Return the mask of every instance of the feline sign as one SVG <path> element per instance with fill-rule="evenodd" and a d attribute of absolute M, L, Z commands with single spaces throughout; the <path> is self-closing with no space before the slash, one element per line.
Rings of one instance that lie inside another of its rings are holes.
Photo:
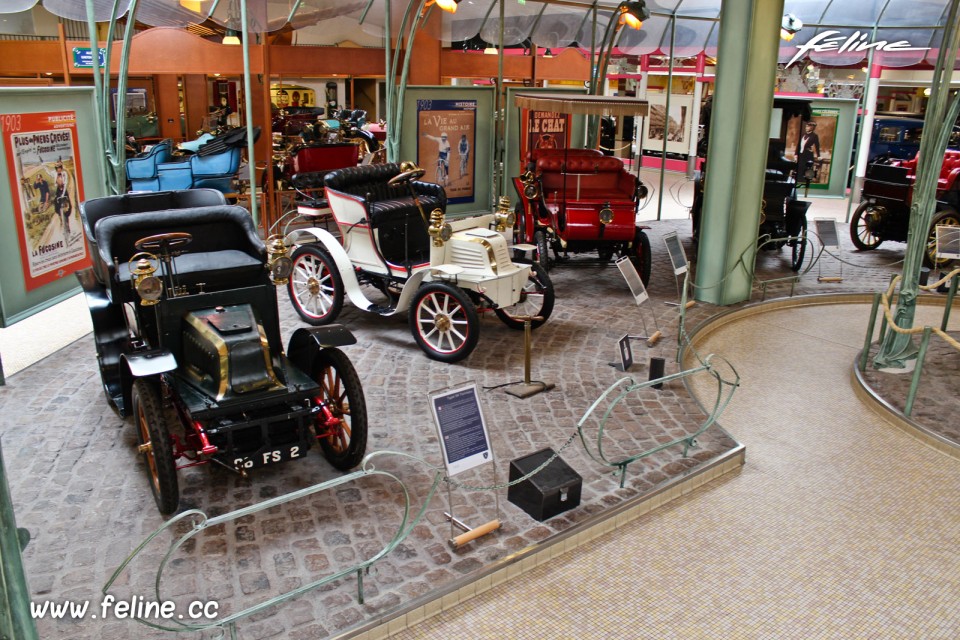
<path fill-rule="evenodd" d="M 846 52 L 859 52 L 874 48 L 878 51 L 914 51 L 929 50 L 929 47 L 912 47 L 908 41 L 904 40 L 889 42 L 882 40 L 875 42 L 867 42 L 867 33 L 856 31 L 848 37 L 844 37 L 840 31 L 828 30 L 816 35 L 805 43 L 797 45 L 798 51 L 786 65 L 787 68 L 809 51 L 821 52 L 834 51 L 839 54 Z"/>

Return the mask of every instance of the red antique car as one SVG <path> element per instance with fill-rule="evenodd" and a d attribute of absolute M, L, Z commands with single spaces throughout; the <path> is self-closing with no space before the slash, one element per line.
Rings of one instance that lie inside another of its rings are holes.
<path fill-rule="evenodd" d="M 647 195 L 647 189 L 637 176 L 628 172 L 619 158 L 607 156 L 595 149 L 537 149 L 530 154 L 526 172 L 513 180 L 520 199 L 517 209 L 516 242 L 532 242 L 537 248 L 537 261 L 548 269 L 550 264 L 549 250 L 553 250 L 555 260 L 566 260 L 570 253 L 597 252 L 600 262 L 609 262 L 613 257 L 629 256 L 645 284 L 649 281 L 651 266 L 650 243 L 643 226 L 636 223 L 638 204 Z"/>

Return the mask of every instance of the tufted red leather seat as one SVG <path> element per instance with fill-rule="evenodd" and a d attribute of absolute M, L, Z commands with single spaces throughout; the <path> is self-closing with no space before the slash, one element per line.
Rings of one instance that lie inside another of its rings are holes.
<path fill-rule="evenodd" d="M 537 159 L 535 172 L 540 178 L 544 196 L 548 202 L 560 200 L 597 204 L 608 202 L 634 202 L 637 186 L 637 178 L 625 170 L 621 160 L 614 157 L 606 156 L 595 150 L 578 150 L 592 153 L 573 153 L 573 150 L 558 150 L 546 155 L 542 151 Z"/>
<path fill-rule="evenodd" d="M 945 152 L 943 162 L 939 172 L 937 190 L 939 198 L 944 193 L 953 189 L 959 186 L 958 179 L 960 176 L 960 150 L 948 149 Z M 911 183 L 916 181 L 916 172 L 919 155 L 909 160 L 902 161 L 899 165 L 908 169 L 908 179 Z"/>

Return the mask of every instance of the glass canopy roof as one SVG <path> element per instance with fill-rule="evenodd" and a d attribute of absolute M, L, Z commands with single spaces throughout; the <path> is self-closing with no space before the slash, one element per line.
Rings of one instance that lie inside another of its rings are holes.
<path fill-rule="evenodd" d="M 854 42 L 905 41 L 911 50 L 881 51 L 877 62 L 890 68 L 935 61 L 950 0 L 785 0 L 785 12 L 797 16 L 805 25 L 792 42 L 781 45 L 780 62 L 788 62 L 797 52 L 797 47 L 815 39 L 836 38 L 833 50 L 810 50 L 807 56 L 822 65 L 841 66 L 858 64 L 868 56 L 866 48 L 840 46 L 849 36 L 864 36 Z M 580 6 L 568 0 L 561 4 L 531 0 L 461 0 L 455 14 L 443 13 L 439 37 L 446 42 L 459 42 L 478 37 L 490 43 L 500 42 L 500 1 L 504 2 L 503 38 L 506 46 L 527 42 L 554 49 L 578 45 L 585 48 L 600 40 L 617 4 L 600 1 L 595 17 L 589 1 Z M 246 0 L 248 31 L 269 33 L 289 24 L 311 44 L 332 44 L 348 40 L 363 46 L 382 46 L 387 12 L 387 0 Z M 646 0 L 652 14 L 639 31 L 621 29 L 618 51 L 630 55 L 674 52 L 673 56 L 716 55 L 721 0 Z M 155 26 L 185 26 L 209 19 L 228 29 L 241 30 L 240 0 L 138 0 L 136 20 Z M 41 0 L 44 7 L 59 16 L 86 21 L 85 0 Z M 390 2 L 392 33 L 396 33 L 408 5 L 404 0 Z M 96 21 L 108 20 L 115 0 L 93 0 Z M 15 0 L 7 3 L 21 11 L 33 5 L 37 0 Z M 119 0 L 117 14 L 125 13 L 132 0 Z"/>

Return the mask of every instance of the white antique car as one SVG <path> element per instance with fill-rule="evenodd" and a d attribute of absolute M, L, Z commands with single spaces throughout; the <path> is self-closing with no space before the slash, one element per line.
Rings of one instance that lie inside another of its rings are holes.
<path fill-rule="evenodd" d="M 554 304 L 554 289 L 545 270 L 538 265 L 512 262 L 510 249 L 534 247 L 509 247 L 513 224 L 509 206 L 501 206 L 496 213 L 445 222 L 446 195 L 442 186 L 417 181 L 425 172 L 411 163 L 390 163 L 346 168 L 328 173 L 325 179 L 325 202 L 314 202 L 314 206 L 329 205 L 341 238 L 316 226 L 287 233 L 286 244 L 297 246 L 292 255 L 294 270 L 287 289 L 297 313 L 309 324 L 322 325 L 335 321 L 342 308 L 344 296 L 361 309 L 386 316 L 408 311 L 412 335 L 429 358 L 454 363 L 468 356 L 477 345 L 479 330 L 478 311 L 492 310 L 509 327 L 521 330 L 527 317 L 535 329 L 548 319 Z M 387 298 L 387 303 L 371 303 L 362 287 L 372 285 Z"/>

